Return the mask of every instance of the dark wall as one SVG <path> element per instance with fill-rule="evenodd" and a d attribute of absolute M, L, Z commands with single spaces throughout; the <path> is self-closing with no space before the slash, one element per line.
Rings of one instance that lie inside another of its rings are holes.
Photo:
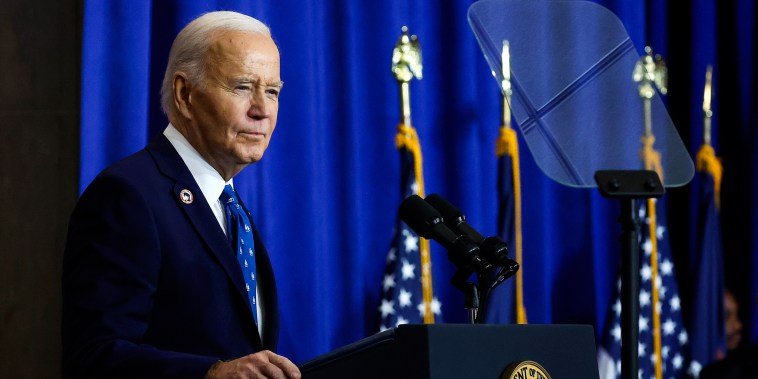
<path fill-rule="evenodd" d="M 79 118 L 82 0 L 38 0 L 34 1 L 3 1 L 0 24 L 0 378 L 60 378 L 60 267 L 68 217 L 77 197 L 79 134 Z"/>

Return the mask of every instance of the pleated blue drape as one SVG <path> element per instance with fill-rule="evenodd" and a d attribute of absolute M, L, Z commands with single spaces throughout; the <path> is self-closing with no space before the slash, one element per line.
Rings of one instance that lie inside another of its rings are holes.
<path fill-rule="evenodd" d="M 182 26 L 201 13 L 220 9 L 241 11 L 268 23 L 281 50 L 283 82 L 277 130 L 263 160 L 245 170 L 234 181 L 257 221 L 273 260 L 279 285 L 282 319 L 281 352 L 298 363 L 377 331 L 381 277 L 399 202 L 399 158 L 394 145 L 395 127 L 399 120 L 398 88 L 390 72 L 390 54 L 404 24 L 420 38 L 424 61 L 424 79 L 411 83 L 413 122 L 421 139 L 427 193 L 440 193 L 466 212 L 470 223 L 486 235 L 496 234 L 496 169 L 495 145 L 499 124 L 499 92 L 467 22 L 466 13 L 471 0 L 444 1 L 250 0 L 165 1 L 85 1 L 83 40 L 81 154 L 81 190 L 107 165 L 141 148 L 168 124 L 159 107 L 159 90 L 171 42 Z M 715 0 L 698 0 L 683 6 L 672 1 L 599 1 L 621 18 L 638 50 L 647 44 L 669 59 L 672 84 L 668 107 L 685 143 L 694 155 L 701 142 L 702 86 L 706 64 L 714 64 L 718 105 L 714 122 L 717 153 L 723 156 L 726 169 L 723 206 L 727 268 L 736 273 L 731 282 L 752 315 L 750 297 L 758 292 L 758 280 L 750 282 L 756 269 L 758 207 L 753 200 L 757 176 L 755 67 L 755 6 L 748 0 L 717 6 Z M 599 196 L 597 191 L 565 188 L 542 175 L 521 139 L 524 237 L 525 300 L 530 323 L 588 323 L 602 329 L 619 266 L 618 205 Z M 442 301 L 445 322 L 464 322 L 463 298 L 448 282 L 454 271 L 440 247 L 432 243 L 434 292 Z M 681 234 L 671 238 L 687 252 L 689 194 L 686 188 L 670 193 L 684 200 L 671 201 L 682 222 Z"/>

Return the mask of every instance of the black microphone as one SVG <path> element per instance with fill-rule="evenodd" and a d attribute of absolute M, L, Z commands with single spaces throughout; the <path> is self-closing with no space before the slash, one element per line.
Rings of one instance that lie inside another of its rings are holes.
<path fill-rule="evenodd" d="M 466 222 L 466 217 L 461 211 L 441 196 L 437 194 L 429 194 L 425 200 L 442 215 L 445 225 L 457 234 L 468 236 L 480 247 L 483 257 L 494 265 L 505 268 L 505 276 L 502 280 L 514 274 L 519 268 L 519 264 L 508 257 L 508 248 L 506 243 L 502 239 L 493 236 L 485 238 L 484 236 Z"/>
<path fill-rule="evenodd" d="M 493 266 L 479 256 L 480 251 L 479 247 L 470 237 L 456 234 L 445 225 L 442 215 L 418 195 L 411 195 L 402 202 L 399 209 L 400 218 L 421 237 L 435 240 L 448 250 L 448 259 L 459 268 L 474 271 L 483 274 Z"/>
<path fill-rule="evenodd" d="M 467 235 L 473 239 L 477 244 L 481 244 L 485 238 L 475 229 L 467 223 L 465 215 L 458 209 L 448 201 L 438 194 L 430 194 L 425 198 L 426 202 L 438 211 L 442 216 L 446 225 L 454 231 Z"/>

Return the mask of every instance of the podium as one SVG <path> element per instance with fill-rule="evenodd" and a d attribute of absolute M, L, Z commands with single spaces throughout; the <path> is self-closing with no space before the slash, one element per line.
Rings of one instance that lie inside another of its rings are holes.
<path fill-rule="evenodd" d="M 593 329 L 590 325 L 481 325 L 441 324 L 437 325 L 402 325 L 366 338 L 306 362 L 300 368 L 304 379 L 338 378 L 447 379 L 498 379 L 510 367 L 524 361 L 535 361 L 553 378 L 599 378 Z M 528 370 L 524 370 L 525 375 L 513 377 L 527 379 L 538 379 L 538 375 L 530 376 Z"/>

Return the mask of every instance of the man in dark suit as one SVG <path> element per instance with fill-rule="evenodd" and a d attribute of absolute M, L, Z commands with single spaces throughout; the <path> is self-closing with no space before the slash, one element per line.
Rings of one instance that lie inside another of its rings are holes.
<path fill-rule="evenodd" d="M 162 88 L 162 106 L 170 122 L 167 128 L 144 149 L 104 170 L 83 193 L 71 218 L 63 266 L 63 353 L 65 377 L 184 378 L 258 377 L 300 378 L 298 368 L 286 358 L 275 354 L 279 324 L 275 282 L 268 255 L 246 208 L 241 215 L 254 246 L 252 284 L 247 277 L 247 261 L 236 258 L 237 229 L 226 222 L 233 218 L 219 199 L 223 192 L 238 198 L 232 188 L 234 175 L 262 158 L 275 127 L 281 86 L 279 53 L 267 27 L 253 18 L 233 12 L 212 12 L 198 18 L 182 29 L 172 46 Z"/>

